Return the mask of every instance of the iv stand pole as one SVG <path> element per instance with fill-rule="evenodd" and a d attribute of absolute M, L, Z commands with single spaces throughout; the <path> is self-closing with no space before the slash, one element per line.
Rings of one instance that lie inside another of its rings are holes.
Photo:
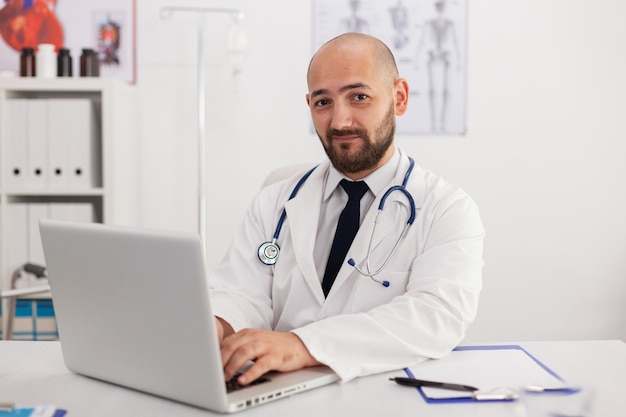
<path fill-rule="evenodd" d="M 243 19 L 243 13 L 236 9 L 219 8 L 185 7 L 167 6 L 160 10 L 161 18 L 166 19 L 170 17 L 175 12 L 192 12 L 197 14 L 198 38 L 197 44 L 198 50 L 197 74 L 198 102 L 198 136 L 197 140 L 198 148 L 198 224 L 199 232 L 203 248 L 206 252 L 207 242 L 207 228 L 206 224 L 207 216 L 207 208 L 206 165 L 206 94 L 205 90 L 206 86 L 204 41 L 205 35 L 204 15 L 210 13 L 223 13 L 230 14 L 235 20 L 239 20 Z"/>

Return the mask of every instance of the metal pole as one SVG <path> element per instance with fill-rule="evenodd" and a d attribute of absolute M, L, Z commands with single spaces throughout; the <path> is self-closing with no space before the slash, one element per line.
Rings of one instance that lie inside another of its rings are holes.
<path fill-rule="evenodd" d="M 171 6 L 167 6 L 160 9 L 160 14 L 163 19 L 167 19 L 175 12 L 192 12 L 198 14 L 198 47 L 197 78 L 198 100 L 198 136 L 197 140 L 198 156 L 198 228 L 203 248 L 206 252 L 207 244 L 207 202 L 206 171 L 207 171 L 206 152 L 206 71 L 204 44 L 205 34 L 205 13 L 223 13 L 230 14 L 237 21 L 243 19 L 243 13 L 236 9 L 222 8 L 184 7 Z"/>
<path fill-rule="evenodd" d="M 206 223 L 207 219 L 206 174 L 206 93 L 205 65 L 204 50 L 204 14 L 198 14 L 198 77 L 197 81 L 198 87 L 198 138 L 197 142 L 198 146 L 198 222 L 199 232 L 204 251 L 206 251 L 207 245 L 207 234 Z"/>

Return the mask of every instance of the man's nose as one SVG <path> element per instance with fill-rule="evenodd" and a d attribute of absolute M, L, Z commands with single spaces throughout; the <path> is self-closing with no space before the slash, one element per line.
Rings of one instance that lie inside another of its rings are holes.
<path fill-rule="evenodd" d="M 354 120 L 353 119 L 353 115 L 351 107 L 347 105 L 335 103 L 333 107 L 333 115 L 332 120 L 331 127 L 338 130 L 342 130 L 348 128 L 352 128 Z"/>

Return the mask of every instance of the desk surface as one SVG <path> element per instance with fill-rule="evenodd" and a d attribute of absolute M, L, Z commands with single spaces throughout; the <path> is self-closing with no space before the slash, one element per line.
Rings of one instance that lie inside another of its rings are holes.
<path fill-rule="evenodd" d="M 67 370 L 63 362 L 60 344 L 56 342 L 33 342 L 1 341 L 0 346 L 0 401 L 11 400 L 22 406 L 52 404 L 68 410 L 68 416 L 95 417 L 126 416 L 130 417 L 189 416 L 210 416 L 216 414 L 74 374 Z M 387 380 L 390 376 L 404 374 L 400 371 L 357 379 L 345 384 L 334 384 L 235 414 L 237 416 L 347 416 L 351 415 L 380 417 L 384 415 L 429 417 L 434 416 L 494 417 L 525 416 L 518 402 L 504 403 L 426 404 L 415 390 L 401 387 Z M 622 415 L 626 409 L 626 343 L 619 341 L 561 341 L 518 343 L 568 381 L 584 381 L 595 387 L 594 416 L 609 416 Z"/>

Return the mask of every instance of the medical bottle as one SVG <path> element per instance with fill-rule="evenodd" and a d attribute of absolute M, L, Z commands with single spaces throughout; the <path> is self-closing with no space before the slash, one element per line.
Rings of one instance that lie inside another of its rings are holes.
<path fill-rule="evenodd" d="M 82 53 L 80 59 L 80 77 L 99 77 L 99 60 L 97 55 L 94 49 L 86 48 L 82 49 Z"/>
<path fill-rule="evenodd" d="M 69 49 L 65 48 L 60 48 L 57 58 L 57 77 L 72 77 L 72 58 Z"/>
<path fill-rule="evenodd" d="M 56 59 L 55 46 L 52 44 L 39 44 L 36 59 L 36 76 L 40 78 L 52 78 L 56 77 Z"/>
<path fill-rule="evenodd" d="M 23 48 L 20 56 L 20 76 L 25 77 L 34 77 L 36 74 L 36 58 L 35 53 L 33 48 L 27 47 Z"/>

